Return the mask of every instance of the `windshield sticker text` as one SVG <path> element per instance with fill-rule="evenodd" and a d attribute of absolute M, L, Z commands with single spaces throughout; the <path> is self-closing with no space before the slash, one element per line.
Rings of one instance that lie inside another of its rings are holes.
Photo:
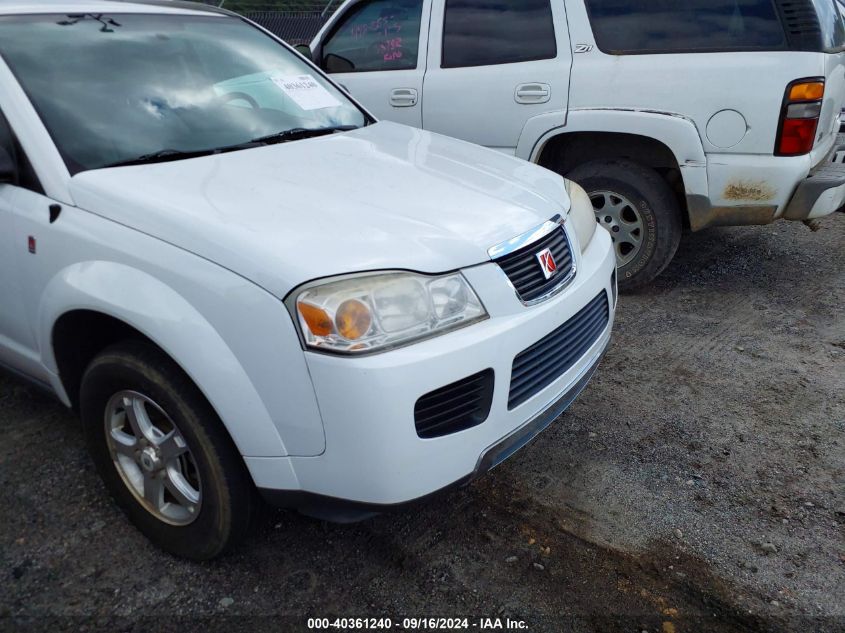
<path fill-rule="evenodd" d="M 295 76 L 275 76 L 271 78 L 273 82 L 277 86 L 303 110 L 307 111 L 342 106 L 340 102 L 310 75 L 306 74 Z"/>

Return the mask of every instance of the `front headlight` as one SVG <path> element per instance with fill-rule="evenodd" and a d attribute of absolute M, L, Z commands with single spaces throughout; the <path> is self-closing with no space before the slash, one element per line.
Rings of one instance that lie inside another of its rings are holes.
<path fill-rule="evenodd" d="M 595 234 L 597 223 L 593 205 L 587 193 L 581 186 L 574 182 L 566 179 L 566 189 L 570 199 L 571 207 L 568 217 L 571 226 L 573 227 L 578 239 L 582 253 L 584 252 Z"/>
<path fill-rule="evenodd" d="M 432 276 L 406 272 L 392 272 L 359 276 L 318 283 L 291 295 L 287 305 L 294 314 L 307 347 L 336 353 L 357 354 L 385 350 L 444 333 L 486 318 L 487 313 L 474 291 L 460 273 Z"/>

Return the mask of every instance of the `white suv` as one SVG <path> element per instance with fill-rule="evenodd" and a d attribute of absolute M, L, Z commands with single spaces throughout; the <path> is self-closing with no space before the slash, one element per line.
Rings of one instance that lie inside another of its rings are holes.
<path fill-rule="evenodd" d="M 495 466 L 538 434 L 562 412 L 590 379 L 609 341 L 616 300 L 614 257 L 609 233 L 596 227 L 585 190 L 544 169 L 462 142 L 392 123 L 378 123 L 293 50 L 243 19 L 196 5 L 15 0 L 0 7 L 0 364 L 43 386 L 79 412 L 91 454 L 107 487 L 135 524 L 157 544 L 180 555 L 203 560 L 217 554 L 244 534 L 257 490 L 274 502 L 328 518 L 348 521 L 468 479 Z"/>
<path fill-rule="evenodd" d="M 633 287 L 652 280 L 672 260 L 685 224 L 694 231 L 717 225 L 767 224 L 778 218 L 810 221 L 839 209 L 845 200 L 845 138 L 837 138 L 839 113 L 845 101 L 845 25 L 839 0 L 347 0 L 315 39 L 308 54 L 377 116 L 464 139 L 543 165 L 584 185 L 592 198 L 598 222 L 613 232 L 622 286 Z"/>

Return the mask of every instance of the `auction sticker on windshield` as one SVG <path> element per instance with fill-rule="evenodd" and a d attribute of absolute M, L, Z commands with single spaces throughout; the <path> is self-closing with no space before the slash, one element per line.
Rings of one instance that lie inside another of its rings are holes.
<path fill-rule="evenodd" d="M 342 104 L 333 96 L 309 74 L 293 76 L 275 76 L 271 78 L 276 85 L 301 108 L 307 111 L 338 106 Z"/>

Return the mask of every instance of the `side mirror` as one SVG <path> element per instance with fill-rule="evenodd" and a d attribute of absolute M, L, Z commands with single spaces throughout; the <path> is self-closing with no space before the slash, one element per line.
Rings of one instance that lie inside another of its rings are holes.
<path fill-rule="evenodd" d="M 353 72 L 355 68 L 354 64 L 346 58 L 335 54 L 329 54 L 325 56 L 324 63 L 325 61 L 324 70 L 330 74 L 339 73 Z"/>
<path fill-rule="evenodd" d="M 0 183 L 7 184 L 13 184 L 17 182 L 18 176 L 17 164 L 13 158 L 5 148 L 0 147 Z"/>
<path fill-rule="evenodd" d="M 305 44 L 299 44 L 294 47 L 296 51 L 300 53 L 304 57 L 310 61 L 316 63 L 316 62 L 309 46 Z"/>

